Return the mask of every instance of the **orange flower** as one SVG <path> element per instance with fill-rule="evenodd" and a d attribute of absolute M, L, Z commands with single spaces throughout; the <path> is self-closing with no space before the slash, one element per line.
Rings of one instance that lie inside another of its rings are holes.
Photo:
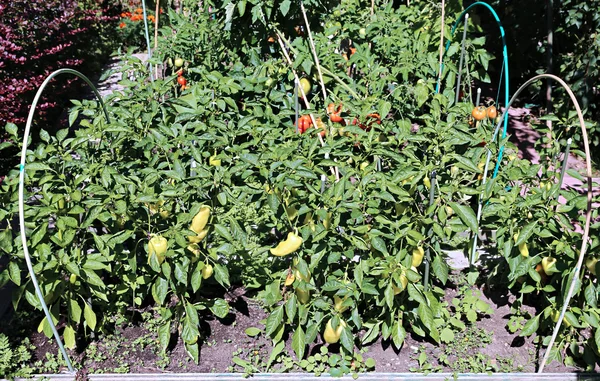
<path fill-rule="evenodd" d="M 140 13 L 144 13 L 143 12 L 142 8 L 137 8 L 135 11 L 135 13 L 142 14 Z"/>
<path fill-rule="evenodd" d="M 132 22 L 133 21 L 138 21 L 142 20 L 143 16 L 136 14 L 135 14 L 130 18 Z"/>
<path fill-rule="evenodd" d="M 160 14 L 163 14 L 164 12 L 162 8 L 160 8 L 159 11 Z"/>
<path fill-rule="evenodd" d="M 125 28 L 126 26 L 127 25 L 123 22 L 122 21 L 119 25 L 119 28 Z"/>
<path fill-rule="evenodd" d="M 155 17 L 153 15 L 149 15 L 148 18 L 148 19 L 150 22 L 154 22 L 155 21 Z"/>
<path fill-rule="evenodd" d="M 123 18 L 127 17 L 126 13 L 124 12 L 122 13 L 121 14 L 122 19 Z"/>

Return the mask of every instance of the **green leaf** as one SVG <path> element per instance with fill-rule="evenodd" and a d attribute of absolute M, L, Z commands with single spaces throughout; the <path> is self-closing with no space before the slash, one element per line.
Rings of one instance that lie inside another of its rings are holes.
<path fill-rule="evenodd" d="M 196 293 L 199 288 L 200 288 L 202 281 L 202 267 L 205 265 L 201 262 L 198 262 L 191 277 L 191 283 L 193 292 Z"/>
<path fill-rule="evenodd" d="M 162 305 L 167 295 L 169 287 L 168 282 L 165 278 L 158 277 L 154 283 L 152 287 L 152 294 L 153 298 L 157 304 Z"/>
<path fill-rule="evenodd" d="M 19 267 L 17 263 L 15 262 L 9 262 L 9 264 L 8 269 L 10 278 L 14 284 L 15 283 L 18 286 L 22 285 L 21 284 L 21 272 Z"/>
<path fill-rule="evenodd" d="M 168 321 L 158 327 L 158 335 L 161 351 L 162 349 L 163 353 L 167 350 L 170 341 L 171 335 L 170 328 L 171 330 L 171 323 L 172 322 Z"/>
<path fill-rule="evenodd" d="M 175 278 L 181 284 L 185 286 L 187 286 L 187 268 L 184 268 L 181 263 L 177 262 L 175 265 L 175 269 L 174 272 Z"/>
<path fill-rule="evenodd" d="M 245 13 L 246 6 L 246 2 L 245 0 L 241 0 L 237 2 L 238 10 L 240 17 L 242 17 Z M 221 107 L 222 110 L 224 110 L 224 107 Z"/>
<path fill-rule="evenodd" d="M 384 254 L 389 255 L 384 241 L 383 239 L 377 236 L 375 236 L 371 238 L 371 245 L 378 251 Z"/>
<path fill-rule="evenodd" d="M 440 255 L 436 255 L 433 261 L 432 265 L 432 269 L 436 277 L 445 285 L 448 279 L 449 271 L 449 269 L 447 263 L 441 259 Z"/>
<path fill-rule="evenodd" d="M 291 1 L 289 0 L 283 0 L 280 6 L 281 15 L 286 16 L 289 11 L 291 5 Z"/>
<path fill-rule="evenodd" d="M 271 354 L 267 363 L 266 371 L 268 371 L 269 370 L 271 365 L 275 360 L 280 353 L 284 350 L 285 346 L 285 342 L 281 341 L 279 341 L 273 348 Z"/>
<path fill-rule="evenodd" d="M 31 235 L 30 242 L 31 248 L 33 248 L 37 246 L 44 238 L 46 236 L 48 224 L 47 222 L 44 222 L 34 230 L 33 234 Z"/>
<path fill-rule="evenodd" d="M 392 330 L 392 340 L 396 349 L 400 350 L 403 344 L 406 337 L 406 332 L 404 328 L 403 327 L 402 322 L 403 321 L 399 320 L 395 322 L 395 323 Z"/>
<path fill-rule="evenodd" d="M 367 358 L 365 362 L 365 366 L 369 369 L 371 369 L 375 368 L 376 364 L 376 362 L 373 358 L 369 357 L 370 358 Z"/>
<path fill-rule="evenodd" d="M 340 342 L 343 347 L 350 353 L 353 353 L 354 349 L 354 338 L 351 332 L 350 327 L 346 326 L 342 331 L 340 338 Z"/>
<path fill-rule="evenodd" d="M 223 299 L 217 298 L 216 300 L 215 298 L 213 303 L 209 308 L 217 317 L 221 318 L 225 318 L 229 312 L 229 304 Z"/>
<path fill-rule="evenodd" d="M 592 283 L 590 283 L 585 289 L 585 298 L 587 302 L 591 307 L 596 308 L 597 308 L 598 296 L 596 289 Z"/>
<path fill-rule="evenodd" d="M 433 313 L 430 307 L 423 303 L 421 303 L 418 308 L 418 315 L 422 322 L 425 327 L 431 330 L 434 325 L 433 314 Z"/>
<path fill-rule="evenodd" d="M 478 316 L 476 311 L 472 309 L 469 309 L 466 313 L 467 320 L 471 323 L 475 323 L 477 320 Z"/>
<path fill-rule="evenodd" d="M 474 212 L 470 206 L 462 205 L 453 202 L 449 204 L 454 211 L 460 218 L 465 225 L 473 232 L 478 232 L 478 224 L 476 216 Z"/>
<path fill-rule="evenodd" d="M 265 335 L 270 336 L 276 331 L 283 321 L 283 313 L 284 315 L 283 304 L 274 309 L 268 317 L 265 326 Z"/>
<path fill-rule="evenodd" d="M 378 323 L 373 325 L 362 338 L 362 341 L 361 339 L 363 345 L 366 345 L 378 339 L 380 331 L 380 327 L 381 323 Z"/>
<path fill-rule="evenodd" d="M 104 290 L 105 286 L 105 285 L 101 278 L 97 275 L 95 271 L 86 269 L 82 269 L 85 275 L 86 281 L 90 284 L 99 287 Z"/>
<path fill-rule="evenodd" d="M 7 253 L 11 253 L 13 249 L 13 245 L 12 243 L 13 241 L 12 230 L 8 228 L 1 232 L 0 233 L 0 249 L 1 249 Z M 0 220 L 4 220 L 3 214 L 1 210 L 0 211 Z"/>
<path fill-rule="evenodd" d="M 533 234 L 534 229 L 536 225 L 540 226 L 538 222 L 532 222 L 523 227 L 523 228 L 519 233 L 519 235 L 515 243 L 515 246 L 518 246 L 519 244 L 527 242 L 528 238 Z"/>
<path fill-rule="evenodd" d="M 80 324 L 81 320 L 82 311 L 76 299 L 72 298 L 71 297 L 68 301 L 69 316 L 71 320 L 72 320 L 78 324 Z"/>
<path fill-rule="evenodd" d="M 536 315 L 536 316 L 528 321 L 524 326 L 520 334 L 521 337 L 530 336 L 538 330 L 539 324 L 539 316 L 541 315 Z"/>
<path fill-rule="evenodd" d="M 216 281 L 224 287 L 226 288 L 230 286 L 229 273 L 227 267 L 220 264 L 215 264 L 214 269 L 214 276 Z"/>
<path fill-rule="evenodd" d="M 216 233 L 228 241 L 231 242 L 233 241 L 233 238 L 230 233 L 228 229 L 224 226 L 219 224 L 215 224 L 214 227 Z"/>
<path fill-rule="evenodd" d="M 13 123 L 7 123 L 5 126 L 5 131 L 9 134 L 15 137 L 17 137 L 18 133 L 18 127 Z"/>
<path fill-rule="evenodd" d="M 65 267 L 71 274 L 74 274 L 78 276 L 82 276 L 81 275 L 79 272 L 79 268 L 75 263 L 71 262 L 70 262 L 66 264 Z"/>
<path fill-rule="evenodd" d="M 85 321 L 88 327 L 93 331 L 95 330 L 97 323 L 97 319 L 96 315 L 89 304 L 85 303 L 84 304 L 84 315 Z"/>
<path fill-rule="evenodd" d="M 455 336 L 453 331 L 452 330 L 448 328 L 444 328 L 441 332 L 440 337 L 441 341 L 448 344 L 454 341 Z"/>
<path fill-rule="evenodd" d="M 75 349 L 76 345 L 75 332 L 71 325 L 69 323 L 65 328 L 63 332 L 63 337 L 66 349 Z"/>
<path fill-rule="evenodd" d="M 293 321 L 296 315 L 297 307 L 297 298 L 295 294 L 291 294 L 293 295 L 286 301 L 285 306 L 286 314 L 290 322 L 294 322 Z"/>
<path fill-rule="evenodd" d="M 296 329 L 292 337 L 292 348 L 296 354 L 298 360 L 303 359 L 305 353 L 306 345 L 307 344 L 305 334 L 300 326 L 296 328 Z"/>
<path fill-rule="evenodd" d="M 474 173 L 482 173 L 482 171 L 470 160 L 460 155 L 453 154 L 449 156 L 451 157 L 451 158 L 457 161 L 457 167 L 462 168 L 460 169 L 465 169 Z"/>
<path fill-rule="evenodd" d="M 245 330 L 245 332 L 246 334 L 251 337 L 254 337 L 260 334 L 262 331 L 261 329 L 254 327 L 250 327 Z"/>
<path fill-rule="evenodd" d="M 429 94 L 428 91 L 427 86 L 422 83 L 418 83 L 416 87 L 415 88 L 414 93 L 417 103 L 418 107 L 421 107 L 427 100 Z"/>
<path fill-rule="evenodd" d="M 198 364 L 199 360 L 199 350 L 198 343 L 190 344 L 189 345 L 186 341 L 185 346 L 186 352 L 187 352 L 189 356 L 193 359 L 196 364 Z"/>

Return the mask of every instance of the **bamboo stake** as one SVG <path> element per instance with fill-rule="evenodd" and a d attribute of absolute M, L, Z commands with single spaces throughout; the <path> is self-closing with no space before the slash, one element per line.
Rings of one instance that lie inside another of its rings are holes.
<path fill-rule="evenodd" d="M 293 63 L 286 49 L 280 33 L 277 29 L 277 39 L 286 60 L 294 76 L 296 82 L 299 84 L 300 80 L 295 69 L 293 67 Z M 308 101 L 307 97 L 302 86 L 298 86 L 298 90 L 299 89 L 306 108 L 310 110 L 310 105 Z M 313 114 L 309 112 L 309 116 L 312 122 L 314 127 L 317 128 L 317 124 Z M 320 134 L 316 134 L 321 144 L 321 146 L 325 146 L 324 141 Z M 336 173 L 334 168 L 330 167 L 331 172 L 335 177 Z M 327 153 L 324 157 L 329 158 Z M 335 179 L 339 181 L 339 177 Z"/>
<path fill-rule="evenodd" d="M 155 17 L 155 24 L 154 39 L 155 37 L 154 44 L 154 50 L 156 51 L 158 47 L 158 29 L 159 17 L 159 13 L 160 7 L 159 9 L 160 0 L 156 0 Z M 159 64 L 155 65 L 155 71 L 158 77 L 158 65 Z"/>
<path fill-rule="evenodd" d="M 324 102 L 326 102 L 327 98 L 327 94 L 323 78 L 319 59 L 318 58 L 311 31 L 308 21 L 304 5 L 302 1 L 300 3 L 302 12 L 307 30 L 308 35 L 311 49 L 314 58 L 318 73 Z"/>
<path fill-rule="evenodd" d="M 442 72 L 443 66 L 442 68 L 443 51 L 443 47 L 445 28 L 445 0 L 442 0 L 441 26 L 441 32 L 439 50 L 439 77 L 438 77 L 441 84 L 442 76 Z"/>
<path fill-rule="evenodd" d="M 351 88 L 340 78 L 335 74 L 326 68 L 324 67 L 320 67 L 323 73 L 330 76 L 344 88 L 354 98 L 360 100 L 364 99 L 361 97 Z M 286 46 L 288 46 L 291 52 L 297 55 L 297 51 L 293 48 L 289 42 L 280 32 L 275 26 L 271 26 L 276 32 L 279 37 L 284 41 Z"/>

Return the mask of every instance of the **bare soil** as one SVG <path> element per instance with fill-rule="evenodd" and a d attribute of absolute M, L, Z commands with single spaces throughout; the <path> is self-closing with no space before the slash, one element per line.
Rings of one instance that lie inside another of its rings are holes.
<path fill-rule="evenodd" d="M 85 373 L 111 373 L 115 372 L 144 373 L 169 373 L 186 372 L 217 373 L 244 372 L 242 368 L 232 362 L 234 355 L 245 360 L 261 358 L 261 362 L 268 359 L 271 349 L 270 341 L 261 336 L 249 337 L 244 331 L 250 327 L 264 328 L 260 321 L 267 318 L 267 313 L 253 300 L 243 295 L 243 289 L 233 291 L 234 298 L 230 300 L 232 306 L 231 313 L 224 320 L 206 316 L 202 329 L 204 339 L 201 345 L 199 364 L 195 364 L 187 353 L 181 341 L 173 333 L 173 342 L 166 357 L 159 355 L 158 342 L 155 331 L 152 327 L 152 320 L 132 325 L 117 326 L 113 334 L 101 335 L 89 343 L 81 343 L 82 352 L 71 351 L 70 356 Z M 457 334 L 456 341 L 448 344 L 438 345 L 414 335 L 409 335 L 400 351 L 395 350 L 391 343 L 380 340 L 366 348 L 365 358 L 372 357 L 376 362 L 376 372 L 421 372 L 425 371 L 454 372 L 457 368 L 440 362 L 440 358 L 446 353 L 451 353 L 448 363 L 453 364 L 460 359 L 453 357 L 452 353 L 460 353 L 473 363 L 471 372 L 491 371 L 510 372 L 535 372 L 538 360 L 544 354 L 534 342 L 535 336 L 523 338 L 516 333 L 509 332 L 507 326 L 514 297 L 488 289 L 483 285 L 474 289 L 481 290 L 481 298 L 492 307 L 493 313 L 483 317 L 472 326 L 468 328 L 469 332 L 478 332 L 491 342 L 480 344 L 479 348 L 473 347 L 471 352 L 458 352 L 465 346 L 459 342 L 479 337 Z M 57 358 L 58 348 L 54 341 L 35 331 L 30 332 L 33 325 L 29 324 L 28 336 L 36 347 L 32 364 L 39 360 L 47 361 L 47 353 L 53 358 Z M 573 372 L 581 369 L 563 366 L 555 362 L 545 368 L 545 372 Z M 459 291 L 450 284 L 444 299 L 450 304 Z M 419 366 L 418 355 L 425 356 L 427 364 Z M 0 330 L 16 325 L 14 321 L 9 321 Z M 291 340 L 287 339 L 288 353 L 292 353 Z M 535 308 L 530 306 L 525 308 L 535 314 Z M 322 344 L 316 344 L 314 350 Z M 330 346 L 332 352 L 336 349 Z"/>

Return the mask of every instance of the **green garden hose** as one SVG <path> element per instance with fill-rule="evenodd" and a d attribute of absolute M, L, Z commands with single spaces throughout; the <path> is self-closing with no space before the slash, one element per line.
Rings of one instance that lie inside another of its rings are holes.
<path fill-rule="evenodd" d="M 453 36 L 461 20 L 470 9 L 476 6 L 484 6 L 491 12 L 499 27 L 503 45 L 503 68 L 502 72 L 505 86 L 505 105 L 507 105 L 509 101 L 509 73 L 507 49 L 504 29 L 500 20 L 496 12 L 489 4 L 482 2 L 475 2 L 466 8 L 458 17 L 451 31 L 451 35 Z M 503 155 L 504 147 L 501 146 L 498 154 L 497 161 L 492 178 L 496 178 Z M 505 115 L 502 119 L 504 126 L 502 135 L 502 139 L 506 138 L 507 131 L 508 119 Z M 437 78 L 436 93 L 439 93 L 441 82 L 441 75 Z M 444 55 L 446 54 L 452 41 L 448 40 L 445 47 Z M 441 74 L 443 71 L 443 63 L 442 61 L 440 72 Z M 486 169 L 490 159 L 489 156 L 486 162 Z"/>
<path fill-rule="evenodd" d="M 26 156 L 30 131 L 37 104 L 44 89 L 53 78 L 61 74 L 72 74 L 84 80 L 92 89 L 99 101 L 102 107 L 108 123 L 110 123 L 109 115 L 101 97 L 97 89 L 87 77 L 76 70 L 70 69 L 59 69 L 49 75 L 43 82 L 38 90 L 32 103 L 26 124 L 23 141 L 23 146 L 21 156 L 19 180 L 19 214 L 20 232 L 23 248 L 24 255 L 28 270 L 38 298 L 64 359 L 67 364 L 69 371 L 74 372 L 73 366 L 68 356 L 45 301 L 34 271 L 28 249 L 25 227 L 24 212 L 24 185 Z"/>
<path fill-rule="evenodd" d="M 146 9 L 145 0 L 141 0 L 142 5 L 144 22 L 144 28 L 148 54 L 148 63 L 152 57 L 152 53 L 150 45 L 149 31 L 147 19 L 147 14 Z M 152 64 L 147 65 L 149 66 L 150 78 L 153 83 L 154 79 L 152 68 Z"/>

